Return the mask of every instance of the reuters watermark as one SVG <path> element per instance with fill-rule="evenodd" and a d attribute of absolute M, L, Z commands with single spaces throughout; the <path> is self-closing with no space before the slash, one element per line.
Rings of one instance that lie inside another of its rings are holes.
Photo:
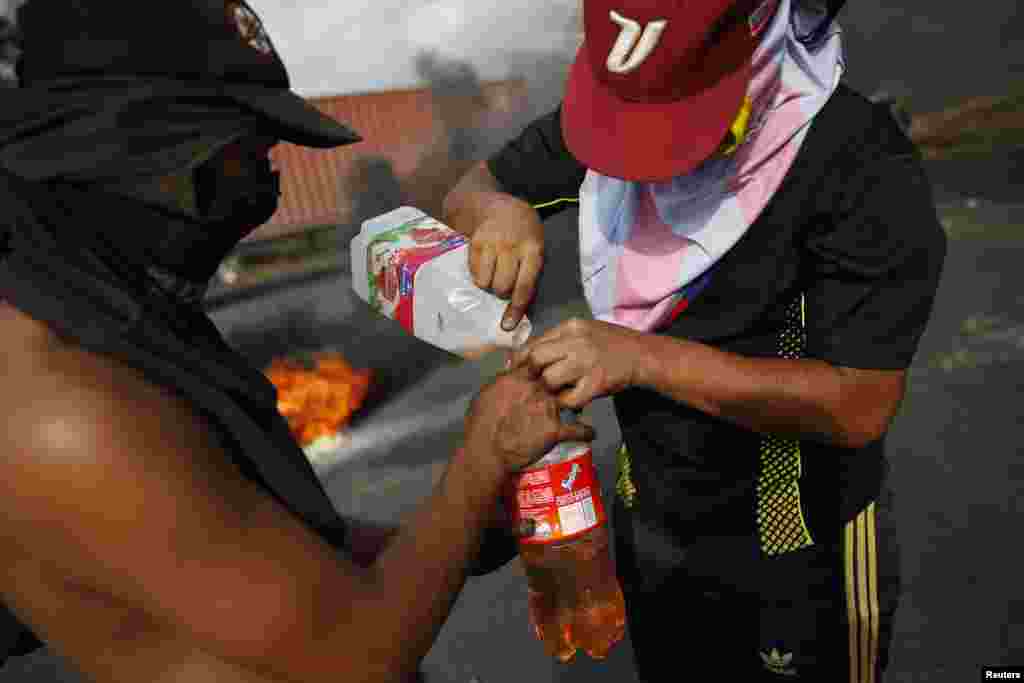
<path fill-rule="evenodd" d="M 983 667 L 981 671 L 981 681 L 1024 681 L 1024 666 L 1002 666 L 998 667 Z"/>

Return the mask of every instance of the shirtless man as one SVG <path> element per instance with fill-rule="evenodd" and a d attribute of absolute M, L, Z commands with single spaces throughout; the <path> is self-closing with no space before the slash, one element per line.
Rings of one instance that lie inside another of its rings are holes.
<path fill-rule="evenodd" d="M 460 591 L 507 474 L 540 457 L 555 441 L 589 439 L 594 435 L 560 423 L 554 399 L 522 373 L 502 376 L 479 395 L 467 420 L 465 446 L 455 453 L 438 488 L 371 565 L 363 568 L 330 547 L 239 472 L 212 439 L 209 427 L 188 405 L 126 365 L 62 343 L 47 326 L 2 305 L 0 362 L 7 389 L 0 399 L 0 448 L 0 556 L 5 558 L 0 596 L 39 636 L 95 682 L 150 681 L 157 683 L 308 681 L 386 681 L 407 679 L 430 649 Z"/>
<path fill-rule="evenodd" d="M 224 115 L 227 88 L 219 86 L 189 95 L 198 85 L 126 77 L 92 96 L 91 85 L 52 80 L 67 75 L 42 56 L 45 40 L 63 44 L 69 70 L 88 64 L 92 53 L 77 54 L 106 11 L 133 27 L 141 11 L 167 35 L 191 20 L 197 36 L 218 28 L 210 17 L 242 18 L 240 49 L 270 45 L 247 7 L 236 2 L 186 2 L 140 7 L 114 0 L 30 0 L 21 11 L 26 47 L 21 87 L 0 112 L 0 421 L 0 599 L 10 612 L 93 682 L 160 683 L 346 681 L 402 681 L 414 675 L 442 626 L 479 552 L 505 480 L 562 440 L 592 440 L 589 426 L 560 424 L 556 400 L 524 371 L 504 374 L 480 392 L 467 414 L 464 437 L 435 491 L 393 537 L 347 528 L 344 544 L 326 532 L 343 528 L 278 414 L 264 379 L 223 345 L 195 302 L 225 251 L 272 214 L 277 198 L 266 154 L 279 138 L 327 147 L 359 139 L 342 126 L 268 101 L 275 89 L 264 86 L 235 120 Z M 124 49 L 141 73 L 154 61 L 137 40 Z M 113 149 L 101 144 L 112 120 L 127 142 Z M 207 53 L 231 60 L 230 48 L 212 43 Z M 207 145 L 207 131 L 217 130 L 223 138 Z M 188 144 L 168 144 L 172 131 Z M 77 42 L 60 33 L 74 30 Z"/>

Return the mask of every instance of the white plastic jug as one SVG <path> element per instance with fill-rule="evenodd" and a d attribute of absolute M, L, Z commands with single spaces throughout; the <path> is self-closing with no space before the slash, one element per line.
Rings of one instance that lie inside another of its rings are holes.
<path fill-rule="evenodd" d="M 529 339 L 533 327 L 525 315 L 517 327 L 506 333 L 499 324 L 509 303 L 477 287 L 473 281 L 468 266 L 469 239 L 419 210 L 406 206 L 363 222 L 360 234 L 351 240 L 352 282 L 356 294 L 382 315 L 396 320 L 409 332 L 422 340 L 453 353 L 470 356 L 490 347 L 518 348 Z"/>

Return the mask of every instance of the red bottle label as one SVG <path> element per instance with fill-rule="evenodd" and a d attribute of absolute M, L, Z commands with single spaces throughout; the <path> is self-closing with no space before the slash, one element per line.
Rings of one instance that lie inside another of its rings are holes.
<path fill-rule="evenodd" d="M 467 243 L 467 238 L 430 217 L 420 217 L 374 237 L 370 242 L 367 251 L 367 273 L 370 305 L 379 313 L 396 320 L 410 333 L 415 333 L 413 314 L 414 283 L 417 271 L 425 263 Z"/>
<path fill-rule="evenodd" d="M 560 445 L 556 448 L 571 448 L 574 455 L 563 462 L 528 471 L 511 480 L 505 497 L 514 526 L 518 526 L 524 519 L 532 518 L 537 526 L 533 537 L 521 539 L 520 543 L 535 544 L 548 544 L 570 540 L 606 523 L 606 515 L 590 448 L 584 445 L 568 446 Z"/>

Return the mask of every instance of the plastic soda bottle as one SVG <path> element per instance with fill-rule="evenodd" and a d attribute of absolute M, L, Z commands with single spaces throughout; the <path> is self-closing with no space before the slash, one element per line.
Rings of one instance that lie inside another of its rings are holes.
<path fill-rule="evenodd" d="M 514 526 L 521 528 L 525 520 L 533 529 L 533 535 L 519 539 L 520 558 L 527 576 L 530 619 L 536 635 L 550 655 L 566 663 L 582 648 L 593 659 L 604 659 L 612 647 L 624 637 L 626 617 L 624 599 L 610 554 L 607 520 L 590 446 L 585 443 L 562 443 L 529 468 L 510 480 L 506 501 Z"/>
<path fill-rule="evenodd" d="M 469 270 L 468 261 L 469 242 L 466 237 L 415 208 L 406 206 L 363 222 L 360 234 L 350 241 L 353 290 L 377 312 L 398 322 L 411 334 L 442 349 L 465 356 L 480 354 L 491 348 L 517 348 L 527 341 L 532 331 L 531 323 L 525 316 L 513 331 L 503 331 L 499 324 L 509 303 L 475 286 Z"/>

